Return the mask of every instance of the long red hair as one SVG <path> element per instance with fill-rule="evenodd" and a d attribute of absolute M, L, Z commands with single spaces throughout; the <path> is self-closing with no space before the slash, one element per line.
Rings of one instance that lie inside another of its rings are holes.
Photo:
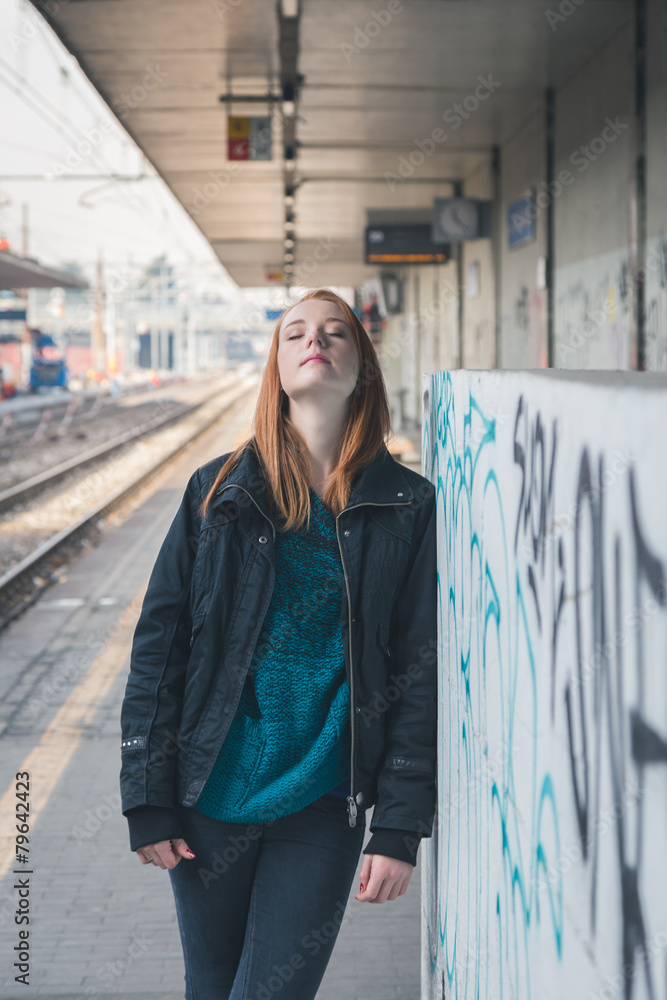
<path fill-rule="evenodd" d="M 287 309 L 275 327 L 251 427 L 251 435 L 233 451 L 218 473 L 200 508 L 200 514 L 203 518 L 219 486 L 228 476 L 252 440 L 267 483 L 267 512 L 278 530 L 300 530 L 309 526 L 311 466 L 306 441 L 289 418 L 289 398 L 281 386 L 277 358 L 280 331 Z M 346 302 L 331 290 L 323 288 L 308 292 L 295 304 L 312 299 L 330 301 L 340 308 L 353 333 L 360 361 L 358 378 L 350 400 L 348 416 L 337 453 L 335 471 L 322 498 L 325 505 L 335 516 L 346 506 L 356 475 L 371 464 L 391 431 L 391 418 L 384 378 L 376 351 L 363 325 Z M 282 519 L 282 525 L 275 524 L 278 518 Z"/>

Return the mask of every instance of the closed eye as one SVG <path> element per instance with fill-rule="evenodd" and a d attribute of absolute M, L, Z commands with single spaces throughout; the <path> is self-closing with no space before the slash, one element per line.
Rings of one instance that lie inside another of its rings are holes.
<path fill-rule="evenodd" d="M 327 336 L 335 336 L 344 338 L 346 334 L 342 333 L 329 333 L 331 334 L 327 334 Z M 302 336 L 302 334 L 295 334 L 297 335 L 292 335 L 287 338 L 288 340 L 297 339 L 297 338 Z"/>

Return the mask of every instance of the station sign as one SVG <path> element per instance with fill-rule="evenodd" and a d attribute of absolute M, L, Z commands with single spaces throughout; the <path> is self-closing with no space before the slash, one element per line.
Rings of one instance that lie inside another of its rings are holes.
<path fill-rule="evenodd" d="M 248 117 L 228 116 L 228 161 L 266 161 L 272 159 L 272 124 L 270 116 L 258 116 Z"/>
<path fill-rule="evenodd" d="M 535 189 L 531 188 L 526 194 L 508 205 L 507 212 L 507 244 L 510 249 L 514 249 L 535 241 L 536 237 L 536 220 L 538 212 L 535 203 Z"/>
<path fill-rule="evenodd" d="M 406 225 L 392 224 L 376 224 L 365 227 L 365 262 L 369 264 L 443 264 L 451 259 L 450 246 L 444 243 L 433 243 L 431 237 L 431 226 L 427 224 L 410 224 Z"/>

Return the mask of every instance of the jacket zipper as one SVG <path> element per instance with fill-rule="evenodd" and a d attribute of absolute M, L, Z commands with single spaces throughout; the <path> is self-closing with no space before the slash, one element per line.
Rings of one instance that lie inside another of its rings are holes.
<path fill-rule="evenodd" d="M 348 607 L 348 632 L 350 667 L 350 706 L 351 728 L 351 759 L 350 794 L 347 798 L 347 803 L 349 822 L 350 827 L 356 827 L 357 807 L 354 791 L 354 748 L 355 744 L 354 725 L 355 708 L 354 703 L 354 684 L 352 654 L 351 604 L 348 580 L 338 529 L 338 519 L 344 511 L 365 505 L 386 506 L 409 505 L 412 501 L 394 502 L 385 503 L 364 502 L 347 507 L 336 516 L 336 530 L 345 582 Z"/>

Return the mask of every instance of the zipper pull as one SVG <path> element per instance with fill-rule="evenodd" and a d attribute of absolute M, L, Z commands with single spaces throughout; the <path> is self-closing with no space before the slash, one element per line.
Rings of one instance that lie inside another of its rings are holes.
<path fill-rule="evenodd" d="M 347 796 L 347 800 L 349 819 L 349 823 L 350 827 L 356 827 L 357 808 L 355 800 L 351 795 Z"/>

